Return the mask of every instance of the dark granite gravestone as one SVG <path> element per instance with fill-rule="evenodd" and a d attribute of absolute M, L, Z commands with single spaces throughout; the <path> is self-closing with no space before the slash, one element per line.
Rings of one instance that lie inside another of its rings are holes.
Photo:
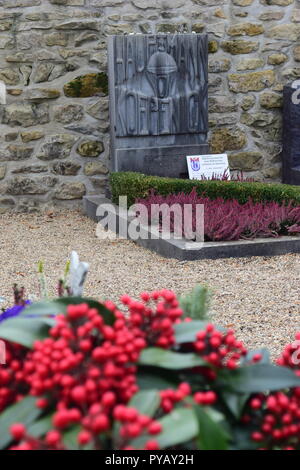
<path fill-rule="evenodd" d="M 283 127 L 283 150 L 282 154 L 283 158 L 283 182 L 286 183 L 296 185 L 300 185 L 300 80 L 295 81 L 295 82 L 284 87 Z"/>
<path fill-rule="evenodd" d="M 165 35 L 148 35 L 110 36 L 109 41 L 109 69 L 111 132 L 111 151 L 112 171 L 135 171 L 154 175 L 176 177 L 188 177 L 186 156 L 207 153 L 208 109 L 208 68 L 207 63 L 208 51 L 206 35 L 192 34 L 167 34 Z"/>

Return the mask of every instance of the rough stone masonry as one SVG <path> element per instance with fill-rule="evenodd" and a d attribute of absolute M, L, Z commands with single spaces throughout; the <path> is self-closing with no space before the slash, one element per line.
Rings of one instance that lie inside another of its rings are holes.
<path fill-rule="evenodd" d="M 78 205 L 83 195 L 104 193 L 107 182 L 109 163 L 109 132 L 106 37 L 113 34 L 145 33 L 207 32 L 209 36 L 209 102 L 210 148 L 213 153 L 228 152 L 231 167 L 261 180 L 271 181 L 280 180 L 281 124 L 282 91 L 283 85 L 300 77 L 300 0 L 0 0 L 0 79 L 6 83 L 8 91 L 7 104 L 0 107 L 0 210 L 35 211 L 38 207 L 49 208 L 55 205 Z"/>

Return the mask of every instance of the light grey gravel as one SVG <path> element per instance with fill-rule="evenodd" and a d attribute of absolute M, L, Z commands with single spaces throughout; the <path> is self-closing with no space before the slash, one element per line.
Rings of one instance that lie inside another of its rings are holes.
<path fill-rule="evenodd" d="M 10 301 L 2 305 L 8 306 L 12 299 L 12 283 L 17 282 L 20 286 L 24 285 L 28 294 L 33 295 L 38 293 L 37 262 L 44 259 L 51 292 L 54 296 L 56 281 L 61 275 L 71 250 L 77 250 L 81 260 L 90 262 L 90 270 L 84 294 L 101 299 L 107 298 L 117 301 L 122 293 L 127 293 L 135 297 L 144 290 L 152 290 L 163 287 L 173 289 L 179 294 L 189 291 L 197 283 L 207 284 L 213 292 L 212 312 L 214 321 L 224 326 L 232 327 L 249 348 L 260 347 L 268 347 L 274 357 L 278 356 L 285 344 L 293 339 L 295 334 L 300 328 L 300 311 L 299 288 L 300 282 L 299 255 L 293 254 L 269 258 L 260 257 L 186 262 L 165 259 L 128 241 L 120 240 L 101 240 L 96 237 L 96 224 L 77 211 L 64 210 L 55 213 L 18 215 L 6 214 L 0 216 L 1 241 L 0 246 L 1 272 L 0 294 Z"/>

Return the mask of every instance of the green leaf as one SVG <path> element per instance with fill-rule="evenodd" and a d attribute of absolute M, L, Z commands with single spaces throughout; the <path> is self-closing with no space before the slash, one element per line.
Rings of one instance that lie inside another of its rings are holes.
<path fill-rule="evenodd" d="M 235 418 L 239 420 L 243 413 L 244 407 L 250 396 L 250 394 L 241 394 L 233 393 L 225 391 L 221 391 L 221 395 L 225 403 Z"/>
<path fill-rule="evenodd" d="M 252 441 L 251 436 L 252 429 L 248 427 L 242 426 L 234 426 L 232 429 L 232 443 L 229 450 L 258 450 L 258 447 L 262 446 L 261 445 L 261 443 L 259 443 Z"/>
<path fill-rule="evenodd" d="M 206 326 L 207 326 L 208 322 L 202 321 L 193 321 L 191 322 L 184 322 L 177 325 L 175 325 L 175 336 L 177 344 L 180 344 L 194 342 L 196 339 L 196 334 L 200 331 L 201 331 L 205 330 Z M 215 328 L 219 331 L 223 332 L 226 330 L 225 329 L 218 326 Z"/>
<path fill-rule="evenodd" d="M 197 436 L 199 432 L 199 427 L 197 418 L 195 413 L 192 408 L 177 408 L 172 412 L 167 415 L 158 421 L 162 424 L 163 429 L 162 433 L 155 437 L 159 444 L 161 449 L 169 448 L 175 446 L 179 444 L 183 444 L 191 440 Z"/>
<path fill-rule="evenodd" d="M 208 311 L 210 300 L 210 294 L 208 289 L 206 286 L 196 285 L 192 291 L 186 295 L 180 297 L 180 306 L 184 312 L 184 316 L 191 318 L 195 320 L 204 320 L 208 318 Z"/>
<path fill-rule="evenodd" d="M 67 305 L 70 304 L 64 301 L 68 298 L 62 298 L 60 299 L 51 300 L 47 301 L 43 301 L 34 303 L 27 307 L 21 312 L 20 317 L 26 317 L 30 316 L 35 317 L 54 316 L 65 313 Z"/>
<path fill-rule="evenodd" d="M 155 436 L 145 435 L 130 442 L 130 445 L 137 449 L 143 448 L 148 440 L 154 438 L 159 444 L 160 449 L 170 448 L 180 444 L 184 444 L 195 438 L 199 432 L 199 427 L 197 418 L 193 408 L 183 408 L 181 407 L 174 410 L 159 420 L 157 420 L 162 426 L 162 432 Z"/>
<path fill-rule="evenodd" d="M 146 415 L 152 418 L 159 407 L 160 403 L 160 398 L 159 394 L 157 390 L 149 390 L 147 391 L 141 391 L 135 394 L 128 405 L 137 409 L 141 414 Z"/>
<path fill-rule="evenodd" d="M 242 365 L 249 363 L 251 363 L 254 355 L 259 354 L 262 356 L 262 359 L 257 363 L 262 364 L 269 364 L 271 363 L 270 358 L 270 353 L 268 349 L 264 348 L 261 349 L 253 350 L 252 350 L 247 353 L 246 356 L 244 356 L 241 362 Z"/>
<path fill-rule="evenodd" d="M 68 305 L 76 305 L 84 303 L 88 304 L 90 308 L 94 308 L 98 310 L 99 314 L 103 317 L 107 325 L 112 325 L 114 322 L 114 316 L 104 305 L 99 302 L 89 298 L 79 297 L 64 297 L 56 299 L 49 301 L 45 301 L 34 303 L 23 310 L 20 315 L 25 317 L 30 315 L 31 316 L 49 316 L 61 314 L 65 314 Z"/>
<path fill-rule="evenodd" d="M 226 387 L 227 390 L 232 390 L 238 393 L 253 393 L 279 390 L 287 388 L 300 387 L 300 378 L 296 376 L 292 370 L 284 367 L 280 367 L 270 364 L 254 364 L 256 365 L 246 366 L 233 371 L 223 371 L 220 376 L 222 384 Z"/>
<path fill-rule="evenodd" d="M 182 354 L 159 348 L 148 348 L 143 351 L 139 359 L 139 365 L 148 366 L 154 366 L 173 370 L 177 370 L 199 366 L 208 365 L 205 361 L 195 354 L 191 353 Z"/>
<path fill-rule="evenodd" d="M 55 324 L 55 320 L 48 318 L 24 318 L 20 316 L 18 317 L 9 319 L 2 323 L 0 327 L 0 338 L 22 345 L 26 347 L 31 348 L 36 340 L 42 340 L 48 337 L 49 328 Z"/>
<path fill-rule="evenodd" d="M 227 450 L 228 446 L 229 436 L 227 432 L 224 428 L 222 424 L 224 417 L 213 409 L 207 407 L 195 406 L 196 414 L 199 422 L 199 426 L 198 445 L 200 450 Z"/>
<path fill-rule="evenodd" d="M 49 415 L 49 416 L 44 417 L 35 422 L 28 427 L 28 434 L 29 434 L 34 437 L 38 438 L 44 436 L 49 430 L 53 428 L 52 419 L 53 415 Z"/>
<path fill-rule="evenodd" d="M 67 450 L 78 450 L 81 448 L 80 447 L 77 441 L 77 437 L 82 428 L 80 425 L 75 426 L 63 433 L 63 443 Z"/>
<path fill-rule="evenodd" d="M 32 423 L 38 418 L 42 411 L 35 407 L 36 398 L 32 397 L 26 397 L 21 401 L 11 406 L 4 411 L 0 415 L 0 449 L 4 449 L 9 446 L 12 440 L 9 431 L 10 426 L 15 423 L 21 423 L 28 427 Z"/>
<path fill-rule="evenodd" d="M 155 369 L 151 372 L 145 371 L 141 366 L 138 371 L 137 380 L 138 385 L 140 390 L 162 390 L 170 388 L 173 389 L 177 388 L 180 382 L 180 379 L 177 373 L 175 375 L 170 373 L 166 374 L 166 371 L 158 368 L 152 368 Z"/>

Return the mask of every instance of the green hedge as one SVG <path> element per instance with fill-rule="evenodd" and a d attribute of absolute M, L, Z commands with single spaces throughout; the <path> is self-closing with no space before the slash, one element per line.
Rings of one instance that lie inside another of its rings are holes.
<path fill-rule="evenodd" d="M 129 206 L 133 204 L 137 198 L 145 198 L 151 189 L 155 190 L 157 194 L 166 195 L 182 192 L 189 193 L 195 186 L 199 195 L 205 194 L 209 198 L 214 199 L 220 197 L 227 199 L 237 199 L 241 204 L 246 203 L 250 197 L 254 202 L 269 201 L 274 201 L 281 203 L 288 201 L 293 201 L 297 204 L 300 204 L 300 186 L 296 186 L 274 183 L 243 182 L 227 181 L 201 181 L 150 176 L 132 172 L 112 173 L 110 177 L 112 196 L 113 202 L 118 203 L 119 196 L 127 195 Z"/>

